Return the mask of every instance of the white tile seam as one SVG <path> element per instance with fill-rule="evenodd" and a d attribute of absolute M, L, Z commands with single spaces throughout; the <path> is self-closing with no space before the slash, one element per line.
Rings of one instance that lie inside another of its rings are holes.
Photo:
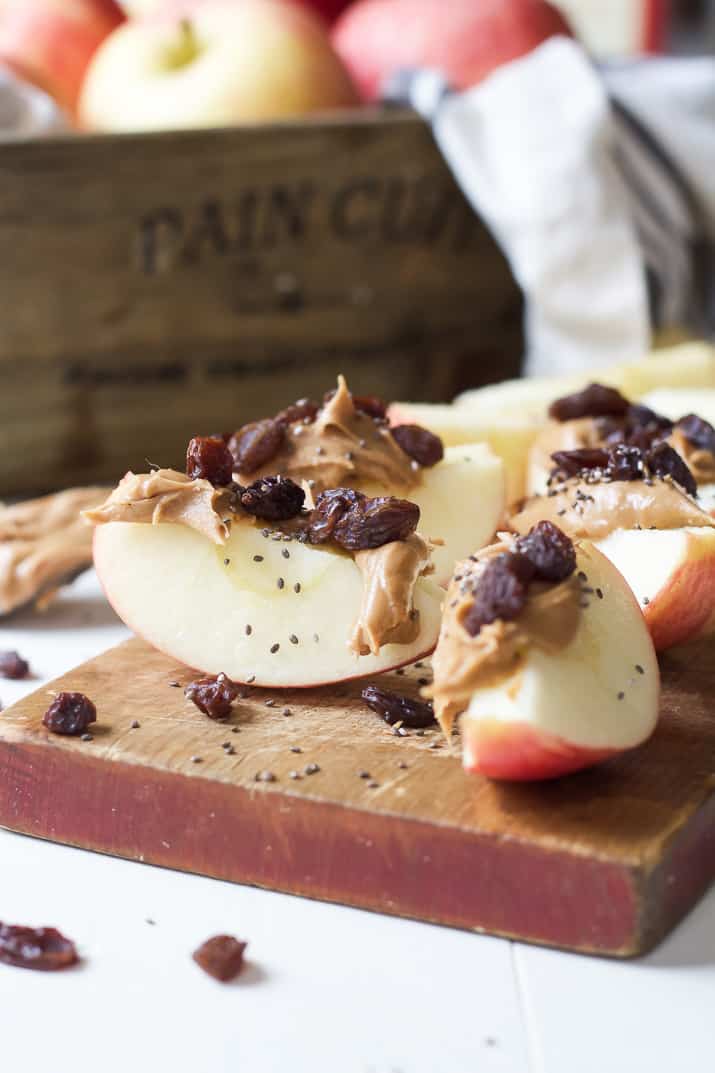
<path fill-rule="evenodd" d="M 510 941 L 509 946 L 518 1005 L 526 1041 L 527 1058 L 529 1066 L 529 1073 L 547 1073 L 542 1049 L 539 1040 L 539 1031 L 533 1008 L 529 999 L 529 989 L 526 971 L 520 957 L 520 944 Z"/>

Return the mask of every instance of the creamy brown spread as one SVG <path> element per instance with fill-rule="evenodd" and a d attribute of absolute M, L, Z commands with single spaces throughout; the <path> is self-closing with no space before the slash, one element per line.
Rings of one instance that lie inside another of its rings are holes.
<path fill-rule="evenodd" d="M 31 601 L 47 595 L 92 564 L 92 529 L 81 520 L 80 512 L 105 498 L 109 489 L 99 487 L 71 489 L 51 495 L 0 508 L 0 614 L 5 614 Z"/>
<path fill-rule="evenodd" d="M 246 474 L 238 473 L 237 480 L 242 484 L 249 484 L 263 476 L 279 474 L 300 483 L 305 481 L 315 494 L 334 487 L 356 487 L 360 484 L 374 483 L 404 491 L 420 482 L 420 466 L 412 461 L 397 443 L 386 425 L 379 425 L 369 416 L 355 409 L 344 377 L 339 376 L 337 391 L 321 410 L 313 424 L 295 422 L 288 427 L 284 445 L 279 453 L 261 468 Z"/>
<path fill-rule="evenodd" d="M 230 494 L 226 489 L 216 489 L 207 480 L 193 479 L 176 471 L 164 469 L 146 474 L 128 473 L 100 507 L 84 511 L 84 517 L 95 525 L 117 522 L 152 524 L 173 523 L 187 526 L 197 531 L 215 544 L 225 544 L 233 521 L 256 524 L 255 518 L 233 511 Z M 418 577 L 431 572 L 430 545 L 416 533 L 402 541 L 395 541 L 378 548 L 355 552 L 354 559 L 363 576 L 363 598 L 349 645 L 358 654 L 377 653 L 384 644 L 410 644 L 419 634 L 419 617 L 413 606 L 414 590 Z M 300 519 L 279 523 L 281 531 L 295 533 L 300 527 Z"/>
<path fill-rule="evenodd" d="M 359 655 L 376 654 L 384 644 L 408 644 L 416 640 L 420 630 L 419 615 L 413 605 L 414 591 L 418 577 L 429 573 L 431 569 L 429 544 L 416 533 L 402 541 L 395 541 L 378 548 L 355 552 L 354 559 L 363 576 L 363 593 L 361 606 L 354 628 L 350 646 Z"/>
<path fill-rule="evenodd" d="M 475 691 L 500 685 L 519 672 L 531 645 L 551 653 L 558 653 L 574 639 L 580 620 L 580 588 L 576 575 L 555 586 L 532 582 L 525 607 L 517 619 L 509 622 L 498 620 L 483 627 L 476 636 L 471 636 L 462 624 L 473 603 L 472 591 L 488 559 L 510 550 L 510 544 L 503 541 L 480 552 L 476 560 L 460 563 L 449 589 L 439 639 L 433 658 L 433 685 L 424 692 L 433 699 L 435 714 L 445 734 L 449 736 L 456 717 L 467 708 Z"/>
<path fill-rule="evenodd" d="M 84 512 L 84 517 L 95 525 L 113 522 L 123 522 L 157 524 L 164 522 L 184 525 L 197 531 L 216 544 L 224 544 L 230 532 L 231 507 L 229 493 L 223 489 L 217 489 L 207 480 L 190 478 L 184 474 L 170 469 L 160 469 L 146 474 L 127 473 L 102 505 Z"/>
<path fill-rule="evenodd" d="M 715 526 L 715 520 L 676 484 L 669 479 L 654 477 L 648 480 L 587 482 L 578 476 L 552 486 L 550 493 L 530 497 L 509 520 L 509 529 L 524 535 L 540 520 L 550 520 L 573 538 L 602 539 L 618 529 L 672 529 L 687 526 Z"/>
<path fill-rule="evenodd" d="M 592 418 L 588 417 L 564 422 L 553 421 L 546 425 L 533 443 L 529 453 L 529 462 L 531 469 L 550 473 L 555 466 L 551 456 L 555 451 L 569 451 L 602 445 L 602 438 L 599 434 L 596 421 Z"/>
<path fill-rule="evenodd" d="M 675 428 L 666 440 L 682 457 L 690 469 L 697 484 L 706 484 L 715 483 L 715 455 L 711 451 L 705 450 L 695 445 L 686 438 L 680 429 Z"/>

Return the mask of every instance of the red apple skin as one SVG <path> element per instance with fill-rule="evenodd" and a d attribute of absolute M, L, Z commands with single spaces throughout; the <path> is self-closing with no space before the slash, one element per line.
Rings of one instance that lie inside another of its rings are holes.
<path fill-rule="evenodd" d="M 713 622 L 715 603 L 715 552 L 691 558 L 670 577 L 666 586 L 657 593 L 642 609 L 656 649 L 662 651 L 695 638 L 709 632 Z"/>
<path fill-rule="evenodd" d="M 331 25 L 349 5 L 352 0 L 289 0 L 298 6 L 303 7 L 320 16 L 326 24 Z M 152 15 L 161 15 L 181 13 L 188 13 L 202 4 L 213 2 L 215 0 L 157 0 L 147 6 L 147 14 Z M 237 4 L 243 0 L 231 0 Z"/>
<path fill-rule="evenodd" d="M 10 67 L 20 77 L 46 91 L 70 116 L 74 116 L 85 73 L 93 54 L 105 38 L 126 19 L 115 0 L 3 0 L 0 4 L 0 61 Z"/>
<path fill-rule="evenodd" d="M 455 89 L 465 89 L 477 84 L 499 66 L 527 54 L 552 35 L 572 36 L 569 24 L 561 13 L 544 0 L 389 0 L 358 0 L 338 20 L 333 29 L 333 43 L 353 76 L 365 100 L 372 101 L 379 97 L 390 76 L 399 69 L 425 66 L 441 70 Z"/>
<path fill-rule="evenodd" d="M 575 745 L 523 722 L 505 723 L 495 719 L 470 719 L 466 716 L 461 722 L 463 768 L 470 773 L 477 773 L 496 780 L 513 781 L 527 781 L 552 779 L 590 767 L 621 751 L 617 749 L 596 749 Z"/>

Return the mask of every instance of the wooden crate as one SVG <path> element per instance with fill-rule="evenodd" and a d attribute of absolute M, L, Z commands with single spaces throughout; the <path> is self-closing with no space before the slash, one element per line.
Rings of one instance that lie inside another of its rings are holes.
<path fill-rule="evenodd" d="M 224 131 L 63 138 L 6 143 L 0 154 L 0 495 L 40 491 L 76 482 L 116 479 L 128 466 L 144 468 L 146 458 L 164 465 L 179 462 L 190 434 L 233 428 L 248 418 L 269 413 L 300 395 L 322 393 L 343 369 L 357 388 L 399 398 L 444 400 L 466 386 L 516 372 L 521 349 L 520 296 L 498 248 L 457 189 L 424 123 L 408 112 L 371 113 Z"/>

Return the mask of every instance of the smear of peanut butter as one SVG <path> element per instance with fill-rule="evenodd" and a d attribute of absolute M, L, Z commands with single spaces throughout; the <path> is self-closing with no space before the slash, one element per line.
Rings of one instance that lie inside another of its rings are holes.
<path fill-rule="evenodd" d="M 588 417 L 564 422 L 553 421 L 546 425 L 534 441 L 529 452 L 529 468 L 531 473 L 549 474 L 555 465 L 550 455 L 557 451 L 568 451 L 590 447 L 602 446 L 602 439 L 597 430 L 597 422 L 592 418 Z"/>
<path fill-rule="evenodd" d="M 674 428 L 667 441 L 683 458 L 690 469 L 697 484 L 708 484 L 715 483 L 715 456 L 712 452 L 698 447 L 688 440 L 679 428 Z"/>
<path fill-rule="evenodd" d="M 363 590 L 362 601 L 349 646 L 359 655 L 376 654 L 384 644 L 410 644 L 418 638 L 420 627 L 419 614 L 414 607 L 414 591 L 417 579 L 431 571 L 429 544 L 416 533 L 401 541 L 394 541 L 381 547 L 356 552 L 354 559 L 363 576 Z"/>
<path fill-rule="evenodd" d="M 388 427 L 376 424 L 371 417 L 355 409 L 344 377 L 339 376 L 337 391 L 320 412 L 312 424 L 294 423 L 288 427 L 284 445 L 280 452 L 260 469 L 236 477 L 241 484 L 249 484 L 263 476 L 280 474 L 299 483 L 306 482 L 314 494 L 334 487 L 356 487 L 361 484 L 374 483 L 405 492 L 420 482 L 420 469 L 395 441 Z"/>
<path fill-rule="evenodd" d="M 81 511 L 105 499 L 110 489 L 100 487 L 71 489 L 51 495 L 0 508 L 0 614 L 6 614 L 31 601 L 42 599 L 44 603 L 62 584 L 90 566 L 92 559 L 92 529 L 81 520 Z"/>
<path fill-rule="evenodd" d="M 127 473 L 103 504 L 93 510 L 84 510 L 84 517 L 94 525 L 116 522 L 142 523 L 156 525 L 164 522 L 184 525 L 197 531 L 216 544 L 223 545 L 229 536 L 231 515 L 230 494 L 224 489 L 217 489 L 207 480 L 190 478 L 184 474 L 170 469 L 161 469 L 144 474 Z"/>
<path fill-rule="evenodd" d="M 464 626 L 464 620 L 473 603 L 473 590 L 486 563 L 495 556 L 510 550 L 509 542 L 501 542 L 480 552 L 476 560 L 458 564 L 455 576 L 449 587 L 440 635 L 433 659 L 433 684 L 423 693 L 433 699 L 435 714 L 445 734 L 449 737 L 455 720 L 468 706 L 475 691 L 507 683 L 523 666 L 530 647 L 535 646 L 551 654 L 562 651 L 574 638 L 580 622 L 580 588 L 576 575 L 557 585 L 532 584 L 525 608 L 515 621 L 498 620 L 483 627 L 475 637 L 471 636 Z"/>
<path fill-rule="evenodd" d="M 686 526 L 715 527 L 715 520 L 676 484 L 667 478 L 654 478 L 647 480 L 588 483 L 578 476 L 553 486 L 549 493 L 530 497 L 508 521 L 509 529 L 524 535 L 540 520 L 550 520 L 573 538 L 603 539 L 617 529 L 672 529 Z"/>

